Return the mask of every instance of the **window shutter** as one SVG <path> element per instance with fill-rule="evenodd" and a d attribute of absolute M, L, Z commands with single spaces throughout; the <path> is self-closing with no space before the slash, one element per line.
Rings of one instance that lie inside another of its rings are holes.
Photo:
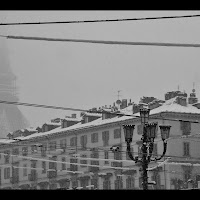
<path fill-rule="evenodd" d="M 181 121 L 180 124 L 180 129 L 183 130 L 184 122 Z"/>
<path fill-rule="evenodd" d="M 95 142 L 98 142 L 98 133 L 95 133 Z"/>
<path fill-rule="evenodd" d="M 105 133 L 105 132 L 102 132 L 102 140 L 105 141 L 105 136 L 106 138 Z"/>
<path fill-rule="evenodd" d="M 109 131 L 106 131 L 106 140 L 109 140 Z"/>
<path fill-rule="evenodd" d="M 184 155 L 186 155 L 186 154 L 187 148 L 186 150 L 187 146 L 186 148 L 186 143 L 183 143 L 184 147 Z"/>
<path fill-rule="evenodd" d="M 80 143 L 83 148 L 84 145 L 84 136 L 81 136 L 80 139 Z"/>
<path fill-rule="evenodd" d="M 84 140 L 85 147 L 87 144 L 87 135 L 85 135 Z"/>
<path fill-rule="evenodd" d="M 94 134 L 95 133 L 91 134 L 91 143 L 94 143 Z"/>

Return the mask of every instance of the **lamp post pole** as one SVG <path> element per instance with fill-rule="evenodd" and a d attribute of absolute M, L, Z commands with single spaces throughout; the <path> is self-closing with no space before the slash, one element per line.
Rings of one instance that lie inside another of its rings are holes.
<path fill-rule="evenodd" d="M 148 162 L 146 154 L 147 156 L 147 137 L 145 127 L 143 130 L 143 134 L 142 143 L 143 141 L 142 148 L 142 174 L 143 172 L 142 177 L 143 183 L 142 181 L 143 189 L 146 190 L 148 189 L 148 176 L 147 174 Z"/>
<path fill-rule="evenodd" d="M 152 158 L 153 147 L 154 145 L 154 140 L 156 133 L 156 131 L 157 123 L 148 123 L 148 121 L 150 109 L 142 108 L 140 111 L 142 130 L 143 132 L 141 140 L 142 140 L 142 145 L 141 149 L 142 153 L 142 158 L 140 159 L 139 160 L 138 156 L 134 157 L 133 156 L 131 152 L 131 147 L 130 145 L 132 141 L 133 133 L 135 125 L 123 125 L 125 140 L 125 141 L 127 145 L 127 152 L 131 160 L 135 161 L 135 163 L 136 163 L 140 162 L 142 166 L 142 182 L 143 188 L 144 190 L 148 190 L 148 165 L 151 161 L 155 161 L 159 160 L 163 158 L 166 152 L 167 146 L 167 140 L 169 137 L 170 127 L 172 126 L 166 125 L 160 125 L 161 135 L 163 142 L 163 153 L 161 156 Z"/>

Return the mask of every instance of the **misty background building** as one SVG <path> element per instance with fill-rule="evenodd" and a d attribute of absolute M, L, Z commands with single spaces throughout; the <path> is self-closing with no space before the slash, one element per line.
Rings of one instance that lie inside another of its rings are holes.
<path fill-rule="evenodd" d="M 12 71 L 9 60 L 8 50 L 6 45 L 6 41 L 2 38 L 0 41 L 0 100 L 9 101 L 15 102 L 19 100 L 18 97 L 18 91 L 16 85 L 16 77 L 14 73 Z M 9 132 L 12 132 L 26 127 L 29 126 L 29 123 L 17 106 L 3 103 L 1 103 L 0 106 L 0 138 L 5 137 L 7 136 Z"/>

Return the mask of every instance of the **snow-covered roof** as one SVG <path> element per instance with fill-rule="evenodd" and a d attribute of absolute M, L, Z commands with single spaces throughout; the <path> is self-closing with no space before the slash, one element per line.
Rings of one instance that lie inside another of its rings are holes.
<path fill-rule="evenodd" d="M 70 121 L 75 121 L 80 122 L 82 118 L 75 118 L 69 117 L 65 117 L 65 120 Z"/>
<path fill-rule="evenodd" d="M 37 129 L 32 127 L 24 129 L 30 132 L 36 131 L 37 133 Z"/>
<path fill-rule="evenodd" d="M 103 115 L 99 113 L 94 113 L 84 112 L 86 113 L 82 116 L 90 116 L 101 117 Z"/>
<path fill-rule="evenodd" d="M 59 123 L 51 122 L 47 122 L 43 124 L 49 125 L 60 126 L 61 126 L 61 125 L 60 121 Z"/>
<path fill-rule="evenodd" d="M 28 136 L 22 137 L 17 137 L 22 140 L 23 140 L 35 138 L 35 137 L 46 136 L 56 133 L 59 133 L 72 130 L 77 131 L 75 130 L 80 130 L 86 128 L 90 128 L 94 127 L 111 123 L 119 122 L 135 118 L 137 118 L 133 116 L 138 116 L 139 116 L 139 113 L 136 113 L 132 116 L 126 116 L 118 117 L 118 116 L 111 118 L 105 119 L 99 118 L 93 121 L 83 124 L 80 122 L 76 124 L 69 127 L 63 128 L 60 126 L 54 129 L 47 132 L 37 133 L 32 134 Z M 188 104 L 185 106 L 179 105 L 176 101 L 176 97 L 169 100 L 168 100 L 159 107 L 155 108 L 150 111 L 150 115 L 151 115 L 163 112 L 170 112 L 185 113 L 189 113 L 200 114 L 200 110 L 197 108 L 189 104 Z M 132 104 L 124 109 L 121 109 L 120 112 L 125 114 L 132 115 Z M 68 118 L 71 119 L 77 119 L 75 118 Z M 6 140 L 2 140 L 4 141 L 5 144 L 6 142 Z M 58 123 L 55 124 L 58 125 Z"/>
<path fill-rule="evenodd" d="M 200 114 L 200 109 L 199 109 L 194 106 L 190 104 L 186 104 L 186 106 L 183 106 L 177 103 L 176 101 L 177 97 L 173 97 L 175 98 L 170 99 L 165 102 L 160 106 L 151 110 L 150 112 L 150 116 L 151 115 L 163 112 L 168 112 L 185 113 Z M 132 108 L 133 109 L 132 105 L 129 106 L 121 110 L 120 111 L 125 114 L 129 114 L 129 115 L 133 114 Z M 135 113 L 134 115 L 139 116 L 139 113 Z"/>
<path fill-rule="evenodd" d="M 200 114 L 200 109 L 196 108 L 197 107 L 190 105 L 192 104 L 186 104 L 186 106 L 183 106 L 177 103 L 176 101 L 177 97 L 175 97 L 173 98 L 169 100 L 168 100 L 159 107 L 156 108 L 151 110 L 150 113 L 150 115 L 163 112 L 171 112 L 182 113 L 186 113 L 191 114 L 189 113 L 196 114 Z"/>
<path fill-rule="evenodd" d="M 32 134 L 28 136 L 22 137 L 18 137 L 19 139 L 24 140 L 35 138 L 35 137 L 46 136 L 56 133 L 63 132 L 71 130 L 77 130 L 87 128 L 95 127 L 97 126 L 106 124 L 111 123 L 118 122 L 130 119 L 134 118 L 133 117 L 127 116 L 123 116 L 121 117 L 116 117 L 102 120 L 102 118 L 99 118 L 91 122 L 90 122 L 83 124 L 80 122 L 76 124 L 69 127 L 64 128 L 58 127 L 54 129 L 47 132 L 37 133 Z"/>
<path fill-rule="evenodd" d="M 3 144 L 8 144 L 14 142 L 16 142 L 16 140 L 8 139 L 0 139 L 0 145 Z"/>

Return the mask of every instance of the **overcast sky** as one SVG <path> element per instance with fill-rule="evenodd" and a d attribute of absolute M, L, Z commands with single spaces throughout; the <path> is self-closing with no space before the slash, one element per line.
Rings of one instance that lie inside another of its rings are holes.
<path fill-rule="evenodd" d="M 121 98 L 131 100 L 137 103 L 142 96 L 153 96 L 163 100 L 166 92 L 178 89 L 178 84 L 181 91 L 185 90 L 189 95 L 195 81 L 195 87 L 198 99 L 200 96 L 200 48 L 167 47 L 145 46 L 136 46 L 92 44 L 65 42 L 33 41 L 26 40 L 2 39 L 7 42 L 10 65 L 17 78 L 17 85 L 19 89 L 19 97 L 21 102 L 51 105 L 84 109 L 106 105 L 110 105 L 117 100 L 117 91 L 121 90 Z M 195 18 L 173 19 L 98 23 L 38 25 L 0 26 L 0 34 L 12 35 L 33 36 L 78 39 L 113 40 L 122 41 L 145 42 L 200 43 L 200 17 Z M 75 20 L 110 19 L 144 17 L 180 15 L 200 14 L 200 11 L 138 11 L 131 11 L 0 11 L 0 23 L 7 22 L 33 22 Z M 34 108 L 18 106 L 27 118 L 32 126 L 36 126 L 54 117 L 69 115 L 75 112 L 62 111 L 39 108 Z"/>

